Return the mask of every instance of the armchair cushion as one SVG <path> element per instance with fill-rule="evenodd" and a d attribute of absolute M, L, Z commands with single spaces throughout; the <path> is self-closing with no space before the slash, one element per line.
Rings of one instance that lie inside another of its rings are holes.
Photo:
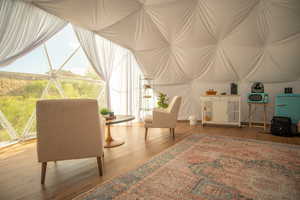
<path fill-rule="evenodd" d="M 146 115 L 144 119 L 144 122 L 147 123 L 152 123 L 153 121 L 153 116 L 151 115 Z"/>

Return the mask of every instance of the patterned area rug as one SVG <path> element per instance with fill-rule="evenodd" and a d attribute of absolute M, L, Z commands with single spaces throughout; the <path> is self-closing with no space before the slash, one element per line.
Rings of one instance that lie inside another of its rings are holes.
<path fill-rule="evenodd" d="M 132 171 L 106 182 L 79 196 L 75 199 L 93 199 L 106 200 L 110 199 L 127 200 L 155 199 L 176 200 L 223 200 L 234 199 L 249 200 L 253 199 L 272 200 L 300 200 L 300 146 L 283 144 L 276 143 L 225 137 L 195 134 L 190 136 L 153 158 L 143 165 Z"/>

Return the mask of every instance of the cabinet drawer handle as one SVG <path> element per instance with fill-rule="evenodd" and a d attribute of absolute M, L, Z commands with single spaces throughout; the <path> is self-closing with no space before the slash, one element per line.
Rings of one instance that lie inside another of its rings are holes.
<path fill-rule="evenodd" d="M 281 107 L 284 106 L 288 106 L 285 104 L 279 104 L 277 106 Z"/>

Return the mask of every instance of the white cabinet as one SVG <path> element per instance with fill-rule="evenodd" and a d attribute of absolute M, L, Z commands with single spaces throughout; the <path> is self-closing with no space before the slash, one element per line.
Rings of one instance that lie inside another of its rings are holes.
<path fill-rule="evenodd" d="M 207 124 L 217 124 L 234 125 L 241 126 L 241 97 L 238 95 L 213 95 L 209 96 L 201 96 L 200 98 L 201 102 L 202 118 L 202 125 Z"/>

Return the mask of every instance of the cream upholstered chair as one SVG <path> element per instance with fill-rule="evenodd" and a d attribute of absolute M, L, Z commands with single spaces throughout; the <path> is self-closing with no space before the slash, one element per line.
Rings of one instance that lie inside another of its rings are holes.
<path fill-rule="evenodd" d="M 146 116 L 144 120 L 145 132 L 145 140 L 147 139 L 148 129 L 149 128 L 170 128 L 170 133 L 174 134 L 173 135 L 173 138 L 175 138 L 175 131 L 177 119 L 181 103 L 181 97 L 177 96 L 175 96 L 172 100 L 168 108 L 166 109 L 154 109 L 152 115 L 150 115 Z"/>
<path fill-rule="evenodd" d="M 41 183 L 44 184 L 45 180 L 46 170 L 48 161 L 54 161 L 95 157 L 97 158 L 99 174 L 103 175 L 102 163 L 103 149 L 103 135 L 104 135 L 102 122 L 99 116 L 98 109 L 98 104 L 96 100 L 90 99 L 63 99 L 59 100 L 41 100 L 37 102 L 36 110 L 37 122 L 37 149 L 38 161 L 42 163 Z"/>

